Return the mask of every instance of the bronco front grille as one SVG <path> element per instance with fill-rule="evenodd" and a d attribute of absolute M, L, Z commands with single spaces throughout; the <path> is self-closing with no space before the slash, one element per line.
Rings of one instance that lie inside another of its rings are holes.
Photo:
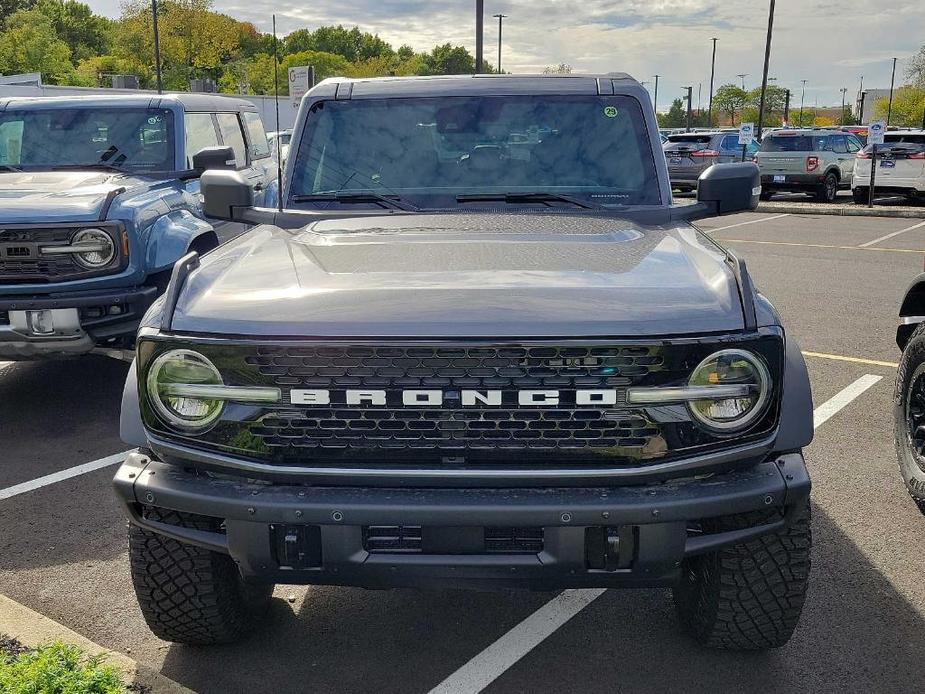
<path fill-rule="evenodd" d="M 218 367 L 226 385 L 279 387 L 282 400 L 271 404 L 227 403 L 218 422 L 205 432 L 185 436 L 167 428 L 143 397 L 142 411 L 146 424 L 157 434 L 193 446 L 251 458 L 281 466 L 322 468 L 469 469 L 640 467 L 710 447 L 734 445 L 767 433 L 776 422 L 776 405 L 746 436 L 720 437 L 696 425 L 684 405 L 642 406 L 627 404 L 626 391 L 630 386 L 674 386 L 686 383 L 692 370 L 708 355 L 722 347 L 739 346 L 762 353 L 773 374 L 779 373 L 782 350 L 779 335 L 748 339 L 722 338 L 636 341 L 540 341 L 517 344 L 438 344 L 423 342 L 343 343 L 281 342 L 261 344 L 246 340 L 215 343 L 142 341 L 139 348 L 139 385 L 144 392 L 145 367 L 159 351 L 184 346 L 200 351 Z M 610 392 L 616 401 L 598 405 L 579 404 L 577 393 L 596 390 Z M 535 403 L 520 399 L 522 392 L 532 390 L 557 392 L 558 401 Z M 404 400 L 407 391 L 427 390 L 439 393 L 439 403 Z M 380 401 L 362 400 L 347 404 L 347 392 L 378 392 Z M 471 392 L 500 394 L 493 404 L 471 401 Z M 326 394 L 323 403 L 304 398 L 308 391 Z"/>
<path fill-rule="evenodd" d="M 461 408 L 457 389 L 506 389 L 553 388 L 564 392 L 580 388 L 613 388 L 627 385 L 662 369 L 665 362 L 657 347 L 360 347 L 262 347 L 244 360 L 286 391 L 294 386 L 332 390 L 350 388 L 402 389 L 407 388 L 441 388 L 449 400 L 443 409 L 411 408 L 329 407 L 282 411 L 268 415 L 249 431 L 269 447 L 284 451 L 319 449 L 440 449 L 448 451 L 507 449 L 595 448 L 638 457 L 665 452 L 658 430 L 643 414 L 571 407 L 527 407 L 508 402 L 499 407 Z"/>

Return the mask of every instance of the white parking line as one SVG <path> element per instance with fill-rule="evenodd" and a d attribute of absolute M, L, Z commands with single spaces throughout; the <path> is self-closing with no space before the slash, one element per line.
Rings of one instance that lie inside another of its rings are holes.
<path fill-rule="evenodd" d="M 46 486 L 100 469 L 121 463 L 133 449 L 70 468 L 0 490 L 0 501 Z"/>
<path fill-rule="evenodd" d="M 604 593 L 606 589 L 567 589 L 513 628 L 431 690 L 430 694 L 478 694 L 549 636 Z M 814 410 L 814 430 L 883 378 L 869 374 L 861 377 Z"/>
<path fill-rule="evenodd" d="M 925 221 L 923 221 L 907 228 L 902 229 L 883 236 L 868 242 L 859 245 L 858 248 L 864 248 L 869 247 L 904 233 L 920 228 L 925 227 Z"/>
<path fill-rule="evenodd" d="M 606 589 L 570 589 L 564 591 L 531 615 L 434 688 L 429 694 L 455 694 L 480 692 L 530 651 L 594 600 L 604 593 Z"/>
<path fill-rule="evenodd" d="M 728 229 L 779 219 L 790 215 L 789 212 L 768 217 L 764 217 L 759 219 L 755 219 L 733 224 L 711 229 L 704 229 L 703 232 L 709 234 Z"/>
<path fill-rule="evenodd" d="M 868 374 L 862 376 L 814 410 L 814 430 L 875 384 L 882 380 L 882 376 Z"/>

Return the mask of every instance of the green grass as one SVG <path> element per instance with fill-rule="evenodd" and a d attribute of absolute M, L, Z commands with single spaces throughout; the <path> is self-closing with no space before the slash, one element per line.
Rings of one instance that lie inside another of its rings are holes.
<path fill-rule="evenodd" d="M 103 664 L 103 657 L 89 657 L 77 647 L 58 641 L 33 649 L 25 649 L 13 640 L 0 638 L 0 691 L 4 694 L 123 694 L 127 691 L 116 668 Z"/>

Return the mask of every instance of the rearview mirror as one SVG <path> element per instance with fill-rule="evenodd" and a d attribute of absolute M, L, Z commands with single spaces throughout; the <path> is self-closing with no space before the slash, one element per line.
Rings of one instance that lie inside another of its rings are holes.
<path fill-rule="evenodd" d="M 200 191 L 203 197 L 203 210 L 206 216 L 224 220 L 234 220 L 236 216 L 236 210 L 253 206 L 254 202 L 253 190 L 242 173 L 232 170 L 207 170 L 202 176 L 200 182 Z"/>
<path fill-rule="evenodd" d="M 743 163 L 715 164 L 701 174 L 698 181 L 697 201 L 715 210 L 714 214 L 723 215 L 737 212 L 753 210 L 757 207 L 761 191 L 760 172 L 756 164 L 748 162 Z"/>
<path fill-rule="evenodd" d="M 192 158 L 192 166 L 194 170 L 200 173 L 210 170 L 214 170 L 219 169 L 224 170 L 236 168 L 236 160 L 234 151 L 231 147 L 225 146 L 210 146 L 199 150 Z"/>

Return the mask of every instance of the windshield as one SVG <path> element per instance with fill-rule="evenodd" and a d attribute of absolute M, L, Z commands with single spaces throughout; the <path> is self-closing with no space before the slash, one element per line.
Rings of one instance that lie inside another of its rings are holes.
<path fill-rule="evenodd" d="M 660 204 L 655 163 L 641 109 L 636 99 L 618 96 L 542 95 L 325 101 L 314 105 L 297 153 L 290 192 L 297 204 L 322 204 L 303 197 L 345 191 L 371 191 L 381 195 L 397 196 L 423 208 L 456 203 L 456 196 L 478 194 L 555 193 L 599 204 Z"/>
<path fill-rule="evenodd" d="M 15 110 L 0 112 L 0 164 L 27 170 L 105 166 L 136 172 L 173 170 L 175 161 L 173 113 L 163 109 L 87 108 Z"/>
<path fill-rule="evenodd" d="M 820 136 L 800 135 L 796 136 L 790 135 L 776 135 L 766 137 L 761 144 L 760 151 L 765 152 L 805 152 L 820 151 L 825 150 L 826 136 Z"/>

